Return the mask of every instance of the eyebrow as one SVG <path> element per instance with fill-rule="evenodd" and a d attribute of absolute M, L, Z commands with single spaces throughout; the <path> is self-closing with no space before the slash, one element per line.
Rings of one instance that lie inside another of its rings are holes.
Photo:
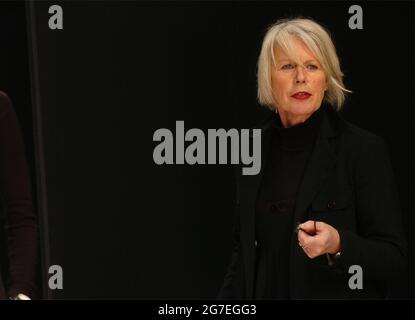
<path fill-rule="evenodd" d="M 294 60 L 288 59 L 280 59 L 282 60 L 278 60 L 276 61 L 280 63 L 286 61 L 290 62 Z M 307 63 L 312 62 L 318 63 L 318 61 L 314 59 L 311 59 L 307 60 L 303 63 Z"/>

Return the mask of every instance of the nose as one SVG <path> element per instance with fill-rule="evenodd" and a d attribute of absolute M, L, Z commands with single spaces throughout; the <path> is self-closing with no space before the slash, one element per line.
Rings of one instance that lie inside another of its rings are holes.
<path fill-rule="evenodd" d="M 298 66 L 296 69 L 295 78 L 295 82 L 298 83 L 305 83 L 306 81 L 306 74 L 303 69 L 303 66 Z"/>

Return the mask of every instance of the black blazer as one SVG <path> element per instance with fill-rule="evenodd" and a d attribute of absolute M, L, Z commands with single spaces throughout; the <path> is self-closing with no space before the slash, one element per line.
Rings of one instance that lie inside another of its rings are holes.
<path fill-rule="evenodd" d="M 35 293 L 35 276 L 37 263 L 38 243 L 38 232 L 35 213 L 33 207 L 30 177 L 23 139 L 17 117 L 9 97 L 4 93 L 0 91 L 0 299 L 14 296 L 19 293 L 25 294 L 33 298 Z"/>
<path fill-rule="evenodd" d="M 407 251 L 402 229 L 399 202 L 392 169 L 386 146 L 382 139 L 343 120 L 338 113 L 329 107 L 321 106 L 324 110 L 319 133 L 298 192 L 293 220 L 295 223 L 310 220 L 324 221 L 339 230 L 341 241 L 341 257 L 329 265 L 326 254 L 310 260 L 298 245 L 297 236 L 293 229 L 290 252 L 290 294 L 292 299 L 349 299 L 371 298 L 375 299 L 387 297 L 387 282 L 406 268 Z M 243 176 L 239 169 L 237 175 L 237 200 L 233 240 L 234 244 L 231 262 L 222 287 L 218 295 L 218 299 L 252 299 L 254 290 L 256 245 L 255 236 L 255 205 L 263 171 L 266 165 L 271 138 L 271 120 L 262 127 L 262 163 L 261 172 L 255 176 Z M 352 264 L 361 266 L 363 273 L 363 289 L 349 289 L 349 268 Z"/>

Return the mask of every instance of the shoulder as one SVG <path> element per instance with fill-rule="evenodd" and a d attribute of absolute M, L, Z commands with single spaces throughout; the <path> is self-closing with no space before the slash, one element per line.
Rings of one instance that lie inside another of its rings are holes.
<path fill-rule="evenodd" d="M 12 106 L 11 101 L 9 97 L 5 92 L 1 91 L 0 92 L 0 118 L 3 118 L 6 114 L 12 110 Z"/>
<path fill-rule="evenodd" d="M 375 160 L 379 160 L 379 158 L 384 158 L 388 153 L 388 147 L 386 141 L 382 137 L 371 132 L 367 130 L 345 121 L 344 130 L 342 134 L 342 143 L 346 145 L 350 152 L 355 155 L 358 159 L 369 158 Z"/>
<path fill-rule="evenodd" d="M 379 136 L 365 129 L 361 128 L 350 122 L 344 117 L 342 113 L 334 110 L 330 107 L 324 106 L 324 114 L 322 124 L 322 131 L 324 136 L 331 138 L 339 138 L 340 143 L 352 146 L 365 145 L 374 145 L 383 143 L 383 139 Z"/>
<path fill-rule="evenodd" d="M 386 145 L 385 141 L 382 137 L 375 134 L 365 129 L 359 127 L 347 121 L 344 121 L 345 124 L 343 134 L 345 140 L 353 145 L 358 146 L 361 148 L 364 147 L 372 148 L 375 147 L 380 147 Z"/>
<path fill-rule="evenodd" d="M 364 158 L 371 159 L 375 156 L 382 157 L 387 153 L 387 146 L 383 138 L 370 131 L 359 127 L 351 123 L 344 118 L 341 113 L 328 108 L 326 113 L 328 116 L 324 118 L 323 132 L 325 132 L 325 136 L 331 138 L 335 138 L 334 140 L 337 146 L 337 152 L 344 157 L 350 159 L 360 159 Z"/>
<path fill-rule="evenodd" d="M 275 113 L 273 112 L 268 112 L 263 116 L 262 116 L 260 120 L 253 126 L 249 128 L 250 130 L 250 135 L 251 137 L 256 133 L 254 132 L 259 130 L 263 133 L 267 133 L 272 127 L 272 124 L 275 119 Z"/>

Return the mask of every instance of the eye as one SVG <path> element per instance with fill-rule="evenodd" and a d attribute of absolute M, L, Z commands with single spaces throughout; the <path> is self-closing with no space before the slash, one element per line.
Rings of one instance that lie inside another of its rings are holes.
<path fill-rule="evenodd" d="M 307 69 L 312 70 L 317 70 L 318 68 L 319 67 L 313 64 L 308 64 L 307 67 Z"/>
<path fill-rule="evenodd" d="M 286 70 L 293 69 L 294 67 L 294 65 L 292 64 L 286 64 L 282 66 L 281 69 Z"/>

